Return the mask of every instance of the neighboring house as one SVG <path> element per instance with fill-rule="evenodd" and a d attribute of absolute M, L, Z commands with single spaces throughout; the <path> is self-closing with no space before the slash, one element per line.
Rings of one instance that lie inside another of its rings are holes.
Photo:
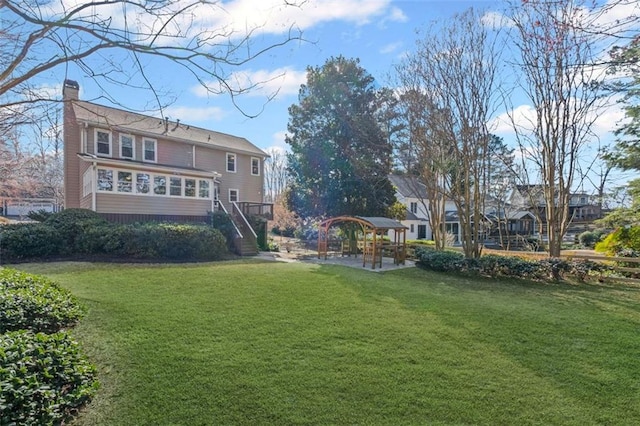
<path fill-rule="evenodd" d="M 388 177 L 397 192 L 395 194 L 398 201 L 407 208 L 406 219 L 400 222 L 408 228 L 406 235 L 407 240 L 420 239 L 433 240 L 433 233 L 429 223 L 427 208 L 429 204 L 426 187 L 417 178 L 401 175 L 392 175 Z M 460 228 L 455 205 L 453 201 L 447 200 L 445 203 L 446 228 L 448 233 L 452 233 L 455 242 L 460 241 Z"/>
<path fill-rule="evenodd" d="M 0 216 L 17 217 L 19 218 L 26 217 L 29 213 L 43 211 L 51 213 L 56 212 L 60 210 L 60 206 L 55 199 L 41 198 L 4 198 L 0 197 Z"/>
<path fill-rule="evenodd" d="M 264 173 L 263 164 L 267 154 L 244 138 L 229 135 L 180 123 L 78 100 L 79 85 L 67 79 L 64 85 L 64 168 L 65 208 L 85 208 L 98 212 L 111 221 L 126 222 L 149 220 L 202 221 L 221 203 L 232 213 L 233 202 L 261 206 L 263 201 Z"/>

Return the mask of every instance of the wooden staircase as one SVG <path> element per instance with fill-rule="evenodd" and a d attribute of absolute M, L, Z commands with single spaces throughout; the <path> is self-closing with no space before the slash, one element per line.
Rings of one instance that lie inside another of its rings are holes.
<path fill-rule="evenodd" d="M 239 235 L 237 235 L 234 241 L 234 244 L 237 254 L 241 256 L 254 256 L 258 254 L 257 235 L 236 203 L 233 203 L 232 207 L 231 218 L 239 231 Z"/>

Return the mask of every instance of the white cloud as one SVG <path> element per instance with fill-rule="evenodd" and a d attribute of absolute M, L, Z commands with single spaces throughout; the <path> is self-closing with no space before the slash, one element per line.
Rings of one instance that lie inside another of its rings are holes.
<path fill-rule="evenodd" d="M 96 21 L 100 19 L 110 19 L 112 27 L 121 28 L 127 26 L 131 33 L 154 34 L 161 30 L 165 37 L 158 40 L 169 44 L 176 44 L 183 40 L 199 35 L 193 42 L 204 43 L 218 43 L 227 39 L 242 39 L 250 35 L 255 36 L 259 34 L 288 34 L 291 28 L 304 30 L 325 22 L 340 21 L 361 25 L 368 24 L 374 19 L 382 18 L 386 21 L 406 22 L 407 18 L 399 8 L 391 6 L 392 0 L 290 0 L 286 2 L 279 0 L 234 0 L 223 2 L 194 2 L 190 0 L 178 0 L 173 2 L 164 9 L 175 12 L 154 16 L 125 3 L 106 4 L 89 8 L 79 14 L 87 21 Z M 63 0 L 43 6 L 46 15 L 59 17 L 82 4 L 85 0 Z"/>
<path fill-rule="evenodd" d="M 267 151 L 273 150 L 283 152 L 288 152 L 289 146 L 285 142 L 285 138 L 288 132 L 284 131 L 279 131 L 272 135 L 272 143 L 269 147 L 264 150 Z"/>
<path fill-rule="evenodd" d="M 225 82 L 236 91 L 252 88 L 246 92 L 246 96 L 260 96 L 269 97 L 277 93 L 280 96 L 294 95 L 297 94 L 301 84 L 306 83 L 306 71 L 302 71 L 296 70 L 290 67 L 285 67 L 272 70 L 248 70 L 233 73 Z M 210 95 L 206 88 L 201 85 L 191 87 L 191 92 L 200 97 L 206 97 Z M 223 90 L 220 86 L 218 82 L 206 82 L 207 86 L 212 87 L 218 87 L 221 92 Z"/>
<path fill-rule="evenodd" d="M 514 26 L 514 22 L 502 13 L 494 11 L 488 11 L 481 17 L 481 21 L 483 25 L 492 29 L 506 28 L 510 28 Z"/>
<path fill-rule="evenodd" d="M 216 107 L 188 107 L 172 106 L 165 109 L 166 116 L 171 117 L 172 120 L 180 119 L 183 122 L 192 123 L 210 121 L 219 121 L 223 119 L 226 114 L 223 109 Z"/>
<path fill-rule="evenodd" d="M 488 127 L 490 132 L 500 135 L 515 135 L 514 126 L 523 131 L 530 131 L 534 128 L 534 124 L 536 119 L 535 110 L 532 106 L 524 104 L 515 108 L 510 112 L 503 112 L 489 122 Z"/>
<path fill-rule="evenodd" d="M 403 42 L 393 42 L 395 43 L 390 43 L 385 45 L 381 47 L 380 52 L 382 54 L 389 54 L 394 52 L 398 50 L 403 46 Z"/>

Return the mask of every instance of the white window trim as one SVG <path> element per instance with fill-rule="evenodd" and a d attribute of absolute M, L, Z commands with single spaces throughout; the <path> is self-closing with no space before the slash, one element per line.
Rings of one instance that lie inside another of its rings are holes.
<path fill-rule="evenodd" d="M 145 137 L 143 138 L 142 139 L 142 160 L 143 162 L 152 163 L 157 163 L 158 161 L 158 148 L 157 140 L 151 138 L 147 138 Z M 146 142 L 153 142 L 154 148 L 154 160 L 150 160 L 146 159 Z"/>
<path fill-rule="evenodd" d="M 117 194 L 127 196 L 158 197 L 180 198 L 190 200 L 212 200 L 213 196 L 212 181 L 210 181 L 209 193 L 209 197 L 200 197 L 199 190 L 199 180 L 208 180 L 207 178 L 188 176 L 177 176 L 166 173 L 136 170 L 110 167 L 105 167 L 97 166 L 94 178 L 97 183 L 98 170 L 107 170 L 112 172 L 112 189 L 109 191 L 95 189 L 95 193 Z M 132 192 L 121 192 L 117 191 L 118 177 L 118 172 L 127 172 L 132 173 Z M 137 174 L 149 174 L 149 183 L 150 187 L 147 193 L 138 192 L 137 185 Z M 155 176 L 162 176 L 166 178 L 166 194 L 156 194 L 154 191 Z M 185 196 L 185 179 L 196 179 L 196 196 Z M 171 178 L 181 178 L 181 196 L 170 195 Z"/>
<path fill-rule="evenodd" d="M 251 175 L 254 176 L 260 176 L 261 174 L 261 163 L 260 158 L 256 157 L 251 157 Z M 257 173 L 253 173 L 253 164 L 254 160 L 258 162 L 258 171 Z"/>
<path fill-rule="evenodd" d="M 227 172 L 230 173 L 236 173 L 238 169 L 238 158 L 236 154 L 234 153 L 226 153 L 226 163 L 225 167 Z M 234 160 L 234 170 L 229 170 L 229 160 L 230 156 L 233 156 Z"/>
<path fill-rule="evenodd" d="M 94 152 L 96 156 L 111 157 L 112 157 L 113 151 L 112 146 L 113 142 L 113 138 L 111 132 L 107 130 L 101 129 L 96 128 L 95 130 L 94 128 Z M 98 153 L 98 132 L 104 133 L 108 134 L 109 140 L 109 153 L 107 154 L 102 153 Z"/>
<path fill-rule="evenodd" d="M 135 160 L 136 158 L 136 140 L 134 135 L 128 134 L 120 134 L 119 136 L 119 140 L 120 158 Z M 122 139 L 123 137 L 127 137 L 131 138 L 132 142 L 132 155 L 131 157 L 127 157 L 123 156 L 123 148 Z"/>
<path fill-rule="evenodd" d="M 228 189 L 228 197 L 229 203 L 233 202 L 231 199 L 231 192 L 234 191 L 236 192 L 236 201 L 234 202 L 238 202 L 240 200 L 239 195 L 239 190 L 237 189 L 232 188 Z"/>

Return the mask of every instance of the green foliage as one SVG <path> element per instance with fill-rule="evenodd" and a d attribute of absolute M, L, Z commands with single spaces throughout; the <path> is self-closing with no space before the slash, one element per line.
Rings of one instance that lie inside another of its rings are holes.
<path fill-rule="evenodd" d="M 0 227 L 0 256 L 2 260 L 17 261 L 25 259 L 38 258 L 44 258 L 59 255 L 63 250 L 64 244 L 64 240 L 61 234 L 56 228 L 40 223 L 30 223 L 26 224 L 13 224 Z"/>
<path fill-rule="evenodd" d="M 69 256 L 101 255 L 142 259 L 199 260 L 212 260 L 219 259 L 227 253 L 225 237 L 218 230 L 206 225 L 149 223 L 125 225 L 109 223 L 83 211 L 70 209 L 67 215 L 55 216 L 43 224 L 8 225 L 0 228 L 1 250 L 2 259 L 11 260 L 21 260 L 36 259 L 58 255 Z"/>
<path fill-rule="evenodd" d="M 85 209 L 67 209 L 50 216 L 44 223 L 48 226 L 57 230 L 60 234 L 64 242 L 61 252 L 61 254 L 68 254 L 83 253 L 82 247 L 78 247 L 78 241 L 83 233 L 94 227 L 99 227 L 109 223 L 97 213 L 93 211 Z"/>
<path fill-rule="evenodd" d="M 23 329 L 27 329 L 36 332 L 55 332 L 75 324 L 83 314 L 83 310 L 75 298 L 67 291 L 45 277 L 24 273 L 4 267 L 0 272 L 0 332 L 4 332 Z"/>
<path fill-rule="evenodd" d="M 43 209 L 41 209 L 37 211 L 32 211 L 27 214 L 27 217 L 32 220 L 39 222 L 43 222 L 45 221 L 54 214 L 54 213 L 47 211 Z"/>
<path fill-rule="evenodd" d="M 458 272 L 462 271 L 466 268 L 463 255 L 461 253 L 448 251 L 439 251 L 427 248 L 428 247 L 418 247 L 415 254 L 417 259 L 416 265 L 422 268 L 440 272 Z"/>
<path fill-rule="evenodd" d="M 628 227 L 623 227 L 619 228 L 610 234 L 595 246 L 596 251 L 605 253 L 612 256 L 620 256 L 625 252 L 640 252 L 640 226 L 632 226 Z"/>
<path fill-rule="evenodd" d="M 234 241 L 236 237 L 236 231 L 231 219 L 227 214 L 221 211 L 210 212 L 211 221 L 213 228 L 219 230 L 226 240 L 228 250 L 233 251 L 234 249 Z"/>
<path fill-rule="evenodd" d="M 385 215 L 387 217 L 395 219 L 401 221 L 406 219 L 407 215 L 407 209 L 405 205 L 398 201 L 396 201 L 389 207 Z"/>
<path fill-rule="evenodd" d="M 288 208 L 302 217 L 326 217 L 344 215 L 384 216 L 395 201 L 394 190 L 388 178 L 391 168 L 392 146 L 385 134 L 379 118 L 390 95 L 376 88 L 374 78 L 360 66 L 358 59 L 348 59 L 340 57 L 328 59 L 322 67 L 307 68 L 307 83 L 300 88 L 298 104 L 292 105 L 289 109 L 288 135 L 286 141 L 290 146 L 289 167 L 291 178 L 290 190 L 287 196 Z"/>
<path fill-rule="evenodd" d="M 95 369 L 81 353 L 77 344 L 64 331 L 53 334 L 35 333 L 23 330 L 0 335 L 0 425 L 36 425 L 63 424 L 96 393 L 98 385 L 95 379 Z"/>
<path fill-rule="evenodd" d="M 586 231 L 582 233 L 578 236 L 578 240 L 583 247 L 593 249 L 597 243 L 601 241 L 603 237 L 610 231 L 602 228 L 599 228 L 592 231 Z"/>

